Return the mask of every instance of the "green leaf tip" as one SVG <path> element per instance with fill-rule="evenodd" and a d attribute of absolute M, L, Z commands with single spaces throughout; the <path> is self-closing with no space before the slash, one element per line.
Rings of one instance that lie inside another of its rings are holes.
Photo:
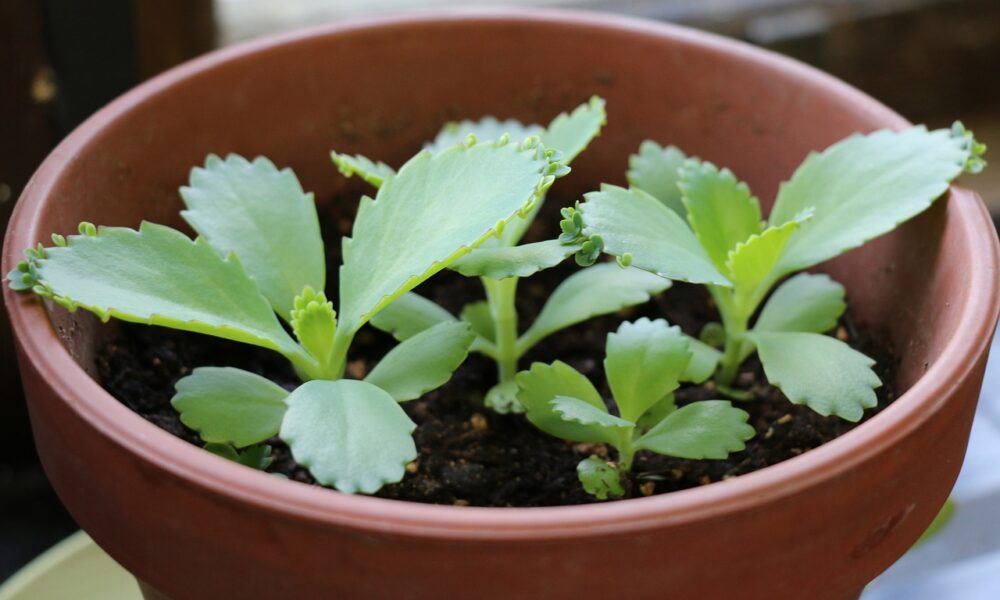
<path fill-rule="evenodd" d="M 987 150 L 986 144 L 977 141 L 972 131 L 967 129 L 962 122 L 957 120 L 953 124 L 951 130 L 952 137 L 962 140 L 965 144 L 965 148 L 969 155 L 964 167 L 964 171 L 971 174 L 977 174 L 983 171 L 988 163 L 982 158 Z"/>
<path fill-rule="evenodd" d="M 291 314 L 291 326 L 296 337 L 302 346 L 322 365 L 328 365 L 332 357 L 334 336 L 336 331 L 336 314 L 332 302 L 328 301 L 323 291 L 316 292 L 311 286 L 306 286 L 299 295 L 294 298 Z"/>
<path fill-rule="evenodd" d="M 559 222 L 561 233 L 558 239 L 562 244 L 576 244 L 585 239 L 583 232 L 584 227 L 583 216 L 579 209 L 579 202 L 573 207 L 565 207 L 560 210 L 563 219 Z"/>
<path fill-rule="evenodd" d="M 362 155 L 354 155 L 340 154 L 335 151 L 331 151 L 331 158 L 340 173 L 348 178 L 357 176 L 374 187 L 381 187 L 385 181 L 396 175 L 395 169 L 380 161 L 376 162 Z"/>

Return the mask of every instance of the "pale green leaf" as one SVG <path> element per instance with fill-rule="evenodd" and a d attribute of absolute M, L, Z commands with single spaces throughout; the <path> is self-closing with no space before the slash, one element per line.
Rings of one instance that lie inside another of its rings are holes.
<path fill-rule="evenodd" d="M 408 292 L 400 296 L 373 316 L 371 322 L 373 326 L 392 335 L 399 341 L 403 341 L 437 324 L 456 321 L 455 317 L 448 311 L 429 299 L 412 292 Z"/>
<path fill-rule="evenodd" d="M 663 318 L 652 321 L 647 318 L 642 318 L 634 322 L 623 322 L 617 330 L 607 336 L 606 353 L 604 367 L 613 396 L 622 417 L 633 423 L 657 402 L 675 390 L 690 361 L 689 338 L 682 333 L 678 327 L 670 327 Z"/>
<path fill-rule="evenodd" d="M 468 277 L 483 276 L 498 280 L 513 277 L 527 277 L 539 271 L 555 266 L 581 248 L 577 244 L 563 244 L 557 240 L 547 240 L 518 246 L 498 246 L 477 248 L 453 263 L 451 268 Z"/>
<path fill-rule="evenodd" d="M 691 230 L 681 217 L 644 191 L 634 188 L 630 189 L 604 184 L 600 191 L 585 194 L 586 201 L 581 207 L 585 224 L 584 233 L 588 236 L 601 236 L 606 253 L 619 257 L 630 253 L 634 266 L 667 278 L 699 283 L 709 283 L 730 287 L 729 281 L 715 266 Z"/>
<path fill-rule="evenodd" d="M 187 209 L 180 213 L 194 230 L 224 257 L 235 251 L 249 275 L 255 280 L 260 291 L 283 318 L 289 321 L 293 299 L 306 285 L 322 291 L 325 283 L 325 257 L 313 195 L 305 192 L 291 169 L 278 170 L 267 158 L 259 157 L 250 162 L 232 153 L 224 160 L 214 155 L 208 156 L 204 168 L 194 168 L 191 172 L 189 185 L 179 190 Z"/>
<path fill-rule="evenodd" d="M 488 303 L 484 301 L 479 301 L 465 304 L 461 311 L 459 318 L 463 321 L 469 323 L 475 333 L 484 340 L 491 343 L 495 341 L 495 323 Z"/>
<path fill-rule="evenodd" d="M 468 120 L 447 123 L 437 135 L 433 141 L 426 145 L 425 149 L 436 152 L 461 144 L 465 144 L 470 134 L 480 141 L 496 141 L 506 134 L 512 141 L 517 142 L 523 140 L 532 135 L 539 135 L 545 130 L 538 124 L 526 125 L 515 119 L 498 120 L 495 116 L 486 116 L 476 121 Z"/>
<path fill-rule="evenodd" d="M 291 316 L 291 323 L 293 331 L 302 346 L 322 365 L 328 365 L 331 359 L 333 348 L 333 342 L 336 329 L 336 312 L 322 291 L 318 292 L 307 286 L 294 300 Z"/>
<path fill-rule="evenodd" d="M 747 423 L 749 416 L 745 411 L 733 407 L 729 401 L 709 400 L 692 403 L 671 413 L 635 442 L 635 446 L 660 454 L 695 460 L 708 459 L 726 459 L 731 452 L 742 451 L 745 447 L 744 441 L 755 436 L 755 429 Z"/>
<path fill-rule="evenodd" d="M 713 375 L 722 356 L 720 351 L 695 338 L 686 335 L 689 342 L 688 350 L 692 353 L 691 359 L 679 380 L 699 384 L 705 381 Z"/>
<path fill-rule="evenodd" d="M 815 333 L 754 331 L 746 336 L 755 343 L 766 375 L 770 383 L 780 389 L 793 404 L 805 404 L 822 416 L 836 415 L 853 423 L 862 419 L 864 409 L 877 406 L 877 398 L 873 390 L 882 384 L 871 368 L 876 362 L 835 338 Z"/>
<path fill-rule="evenodd" d="M 615 466 L 595 456 L 591 456 L 579 462 L 577 466 L 578 477 L 585 491 L 600 500 L 605 500 L 610 497 L 619 497 L 624 495 L 625 491 L 621 481 L 622 471 Z"/>
<path fill-rule="evenodd" d="M 545 130 L 539 134 L 541 141 L 545 147 L 555 149 L 562 153 L 561 162 L 568 165 L 572 160 L 585 150 L 591 141 L 598 136 L 607 119 L 605 102 L 601 97 L 593 96 L 588 102 L 580 105 L 570 113 L 562 113 L 553 119 Z"/>
<path fill-rule="evenodd" d="M 352 155 L 340 154 L 334 151 L 330 153 L 332 160 L 342 175 L 346 177 L 358 176 L 364 181 L 377 188 L 382 186 L 385 180 L 395 176 L 395 170 L 381 161 L 376 162 L 362 155 Z"/>
<path fill-rule="evenodd" d="M 710 162 L 689 160 L 680 168 L 681 178 L 678 185 L 682 193 L 682 200 L 687 212 L 687 218 L 697 238 L 717 268 L 725 272 L 730 253 L 735 247 L 763 229 L 759 201 L 751 195 L 747 185 L 739 180 L 727 169 L 720 170 Z"/>
<path fill-rule="evenodd" d="M 587 378 L 567 364 L 558 360 L 550 365 L 535 362 L 529 370 L 518 373 L 516 379 L 519 388 L 517 399 L 525 410 L 529 421 L 543 431 L 561 439 L 584 442 L 614 442 L 605 428 L 593 425 L 587 425 L 565 421 L 552 405 L 552 400 L 559 396 L 566 396 L 578 399 L 591 405 L 597 409 L 607 410 L 600 395 Z"/>
<path fill-rule="evenodd" d="M 640 145 L 638 153 L 630 156 L 627 176 L 628 184 L 642 190 L 655 198 L 679 215 L 684 216 L 686 212 L 678 185 L 680 178 L 679 170 L 687 158 L 684 153 L 674 146 L 662 147 L 652 140 L 645 140 Z"/>
<path fill-rule="evenodd" d="M 775 331 L 824 333 L 834 328 L 846 308 L 844 287 L 824 274 L 815 274 L 801 273 L 787 280 L 776 289 L 765 304 L 754 326 L 754 331 Z"/>
<path fill-rule="evenodd" d="M 517 398 L 518 388 L 516 381 L 505 381 L 496 384 L 490 388 L 484 398 L 484 404 L 496 412 L 501 414 L 524 413 L 525 409 L 520 403 Z"/>
<path fill-rule="evenodd" d="M 416 427 L 392 396 L 377 386 L 363 381 L 345 379 L 336 381 L 316 380 L 304 384 L 287 397 L 288 408 L 281 426 L 280 437 L 289 445 L 294 460 L 306 468 L 320 484 L 334 487 L 344 493 L 374 493 L 385 484 L 400 481 L 404 475 L 405 465 L 417 457 L 417 451 L 411 435 Z"/>
<path fill-rule="evenodd" d="M 46 258 L 35 261 L 39 280 L 58 301 L 73 306 L 80 306 L 106 320 L 113 317 L 126 321 L 163 326 L 206 334 L 269 348 L 280 352 L 302 366 L 311 360 L 285 331 L 267 302 L 234 254 L 224 259 L 202 238 L 193 241 L 181 233 L 165 226 L 144 222 L 138 231 L 119 227 L 101 227 L 95 235 L 68 236 L 66 246 L 46 249 Z"/>
<path fill-rule="evenodd" d="M 519 145 L 483 143 L 470 146 L 454 146 L 435 155 L 425 150 L 407 162 L 396 175 L 382 185 L 375 200 L 363 197 L 353 228 L 352 237 L 343 239 L 343 265 L 340 271 L 340 328 L 352 334 L 374 314 L 398 297 L 450 264 L 494 234 L 498 223 L 506 223 L 541 197 L 554 180 L 548 158 L 536 148 L 523 148 Z"/>
<path fill-rule="evenodd" d="M 552 292 L 538 317 L 518 341 L 518 353 L 522 354 L 550 334 L 596 316 L 613 313 L 623 308 L 643 303 L 669 287 L 671 281 L 635 268 L 622 268 L 613 263 L 602 263 L 576 272 L 567 278 Z"/>
<path fill-rule="evenodd" d="M 605 406 L 597 407 L 590 403 L 572 397 L 559 395 L 554 398 L 550 403 L 553 409 L 563 420 L 584 425 L 591 425 L 610 430 L 613 435 L 612 439 L 617 439 L 620 434 L 626 432 L 636 425 L 632 422 L 610 414 Z"/>
<path fill-rule="evenodd" d="M 805 209 L 813 208 L 813 218 L 792 235 L 780 264 L 782 273 L 803 269 L 837 256 L 893 229 L 900 223 L 920 213 L 945 192 L 950 182 L 962 172 L 973 151 L 969 139 L 945 129 L 928 132 L 924 127 L 914 127 L 901 132 L 884 130 L 867 135 L 854 135 L 831 146 L 822 152 L 810 154 L 789 180 L 781 186 L 769 220 L 776 225 L 793 219 Z"/>
<path fill-rule="evenodd" d="M 751 291 L 756 290 L 760 284 L 774 280 L 768 277 L 774 275 L 774 270 L 789 239 L 800 226 L 801 221 L 793 220 L 778 226 L 770 226 L 761 233 L 752 235 L 747 239 L 738 243 L 729 253 L 725 266 L 731 280 L 737 289 Z"/>
<path fill-rule="evenodd" d="M 192 374 L 180 379 L 175 385 L 175 394 L 170 403 L 179 412 L 182 424 L 199 433 L 202 440 L 207 442 L 231 444 L 240 448 L 265 440 L 277 434 L 286 407 L 284 401 L 288 394 L 286 390 L 263 377 L 240 369 L 228 367 L 201 367 L 193 370 Z"/>
<path fill-rule="evenodd" d="M 366 381 L 383 389 L 399 402 L 415 399 L 447 382 L 453 372 L 465 359 L 475 335 L 468 324 L 463 322 L 445 322 L 436 325 L 409 338 L 392 349 L 365 378 Z"/>

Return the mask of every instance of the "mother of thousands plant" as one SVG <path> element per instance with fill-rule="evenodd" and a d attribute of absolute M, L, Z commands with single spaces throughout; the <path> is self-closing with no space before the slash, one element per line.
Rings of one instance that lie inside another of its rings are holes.
<path fill-rule="evenodd" d="M 535 321 L 519 336 L 515 296 L 519 279 L 555 266 L 582 248 L 581 244 L 563 243 L 555 239 L 519 245 L 541 208 L 540 200 L 526 217 L 511 223 L 497 236 L 452 264 L 450 268 L 466 276 L 481 278 L 486 300 L 464 305 L 458 318 L 429 299 L 412 292 L 404 295 L 371 319 L 374 326 L 392 334 L 401 341 L 440 323 L 467 321 L 477 335 L 470 349 L 496 360 L 499 382 L 488 391 L 485 398 L 486 404 L 499 412 L 519 412 L 523 410 L 516 399 L 517 385 L 515 381 L 519 359 L 545 337 L 587 319 L 647 301 L 651 296 L 668 288 L 671 281 L 634 269 L 620 269 L 609 263 L 572 274 L 554 290 Z M 606 121 L 605 104 L 601 98 L 595 97 L 570 113 L 561 113 L 546 127 L 527 125 L 512 119 L 500 121 L 493 117 L 447 124 L 427 147 L 435 152 L 461 142 L 470 134 L 482 140 L 537 135 L 544 146 L 555 151 L 558 159 L 566 166 L 597 137 Z M 361 156 L 345 156 L 334 153 L 333 159 L 345 175 L 357 175 L 377 187 L 393 174 L 391 168 Z M 696 342 L 700 366 L 712 359 L 712 348 Z"/>
<path fill-rule="evenodd" d="M 588 262 L 602 249 L 622 261 L 666 278 L 707 285 L 721 316 L 721 354 L 715 380 L 732 398 L 743 395 L 730 387 L 743 361 L 757 350 L 768 380 L 796 404 L 805 404 L 818 413 L 858 422 L 865 409 L 876 406 L 875 388 L 882 383 L 871 369 L 874 361 L 833 337 L 821 335 L 834 327 L 845 308 L 843 287 L 824 274 L 799 273 L 888 232 L 928 208 L 963 171 L 975 173 L 983 169 L 985 148 L 958 122 L 950 129 L 929 131 L 923 127 L 850 136 L 819 153 L 811 153 L 778 192 L 768 221 L 762 221 L 760 203 L 730 171 L 698 159 L 687 159 L 681 151 L 646 141 L 630 160 L 629 189 L 608 185 L 585 195 L 585 203 L 564 211 L 563 240 L 572 246 L 583 242 L 582 260 Z M 766 302 L 751 326 L 751 320 L 765 298 Z M 772 292 L 773 286 L 793 274 Z"/>
<path fill-rule="evenodd" d="M 528 215 L 564 168 L 534 137 L 517 144 L 502 140 L 479 144 L 474 137 L 435 152 L 424 149 L 383 182 L 375 198 L 362 198 L 350 238 L 343 238 L 343 262 L 339 272 L 339 315 L 322 292 L 326 284 L 323 244 L 312 194 L 306 194 L 290 169 L 279 170 L 268 160 L 209 156 L 203 168 L 195 168 L 181 194 L 187 209 L 181 214 L 198 236 L 195 240 L 170 227 L 143 222 L 138 230 L 80 224 L 80 235 L 53 235 L 54 247 L 28 249 L 24 260 L 7 276 L 12 289 L 30 290 L 71 310 L 83 308 L 100 316 L 202 333 L 272 349 L 287 358 L 305 383 L 290 392 L 253 373 L 226 367 L 201 367 L 177 383 L 173 403 L 185 424 L 198 432 L 213 451 L 258 467 L 267 463 L 266 453 L 254 447 L 240 455 L 235 452 L 278 435 L 288 444 L 296 461 L 309 469 L 318 482 L 346 492 L 375 492 L 385 483 L 401 480 L 405 464 L 416 457 L 412 422 L 399 405 L 445 383 L 465 357 L 474 336 L 467 323 L 447 322 L 429 327 L 395 347 L 361 380 L 343 379 L 348 348 L 359 328 L 405 293 L 504 230 L 506 224 Z"/>

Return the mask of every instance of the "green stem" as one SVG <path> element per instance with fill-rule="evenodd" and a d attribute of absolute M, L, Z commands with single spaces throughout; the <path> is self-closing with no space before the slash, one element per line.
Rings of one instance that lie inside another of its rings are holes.
<path fill-rule="evenodd" d="M 345 332 L 338 326 L 334 336 L 334 343 L 329 362 L 321 367 L 321 373 L 319 378 L 331 380 L 337 380 L 343 378 L 346 366 L 347 357 L 347 353 L 354 336 L 353 332 L 349 333 Z"/>
<path fill-rule="evenodd" d="M 713 286 L 709 286 L 710 291 L 718 307 L 726 336 L 725 346 L 723 356 L 720 362 L 720 369 L 716 377 L 717 383 L 723 386 L 730 386 L 738 372 L 740 364 L 740 355 L 750 316 L 746 309 L 746 303 L 741 301 L 741 296 L 730 290 Z"/>
<path fill-rule="evenodd" d="M 517 342 L 518 317 L 516 312 L 515 299 L 518 277 L 511 277 L 499 280 L 483 277 L 482 281 L 486 292 L 487 300 L 494 323 L 496 354 L 496 359 L 498 366 L 498 376 L 501 383 L 513 380 L 517 372 L 518 353 Z"/>

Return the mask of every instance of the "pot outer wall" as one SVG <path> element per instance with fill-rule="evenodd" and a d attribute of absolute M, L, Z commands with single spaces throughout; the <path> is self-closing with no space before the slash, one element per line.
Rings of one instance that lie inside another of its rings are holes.
<path fill-rule="evenodd" d="M 5 290 L 39 452 L 49 478 L 74 517 L 108 553 L 144 582 L 147 596 L 186 599 L 279 597 L 422 598 L 593 597 L 626 593 L 635 598 L 849 598 L 906 551 L 942 506 L 961 466 L 997 313 L 997 241 L 985 210 L 974 193 L 954 187 L 934 208 L 891 234 L 821 267 L 847 286 L 851 311 L 862 325 L 881 332 L 902 358 L 896 384 L 907 393 L 878 417 L 823 447 L 757 473 L 683 492 L 596 506 L 520 509 L 438 507 L 346 495 L 273 478 L 224 461 L 171 437 L 120 405 L 92 380 L 95 347 L 114 329 L 79 311 L 71 315 L 50 305 L 51 321 L 35 299 Z M 805 155 L 853 132 L 908 125 L 902 118 L 866 96 L 809 68 L 749 46 L 675 27 L 600 15 L 539 11 L 521 13 L 478 11 L 360 21 L 267 39 L 214 53 L 141 85 L 82 125 L 44 163 L 20 199 L 4 251 L 4 269 L 12 268 L 21 248 L 74 229 L 79 221 L 135 226 L 143 219 L 180 226 L 177 189 L 208 152 L 266 156 L 293 168 L 324 211 L 341 195 L 363 189 L 339 176 L 327 157 L 330 149 L 367 155 L 398 166 L 448 119 L 492 114 L 540 123 L 597 93 L 608 100 L 609 124 L 554 194 L 569 199 L 604 182 L 623 183 L 627 157 L 645 137 L 676 146 L 734 170 L 766 204 Z"/>

